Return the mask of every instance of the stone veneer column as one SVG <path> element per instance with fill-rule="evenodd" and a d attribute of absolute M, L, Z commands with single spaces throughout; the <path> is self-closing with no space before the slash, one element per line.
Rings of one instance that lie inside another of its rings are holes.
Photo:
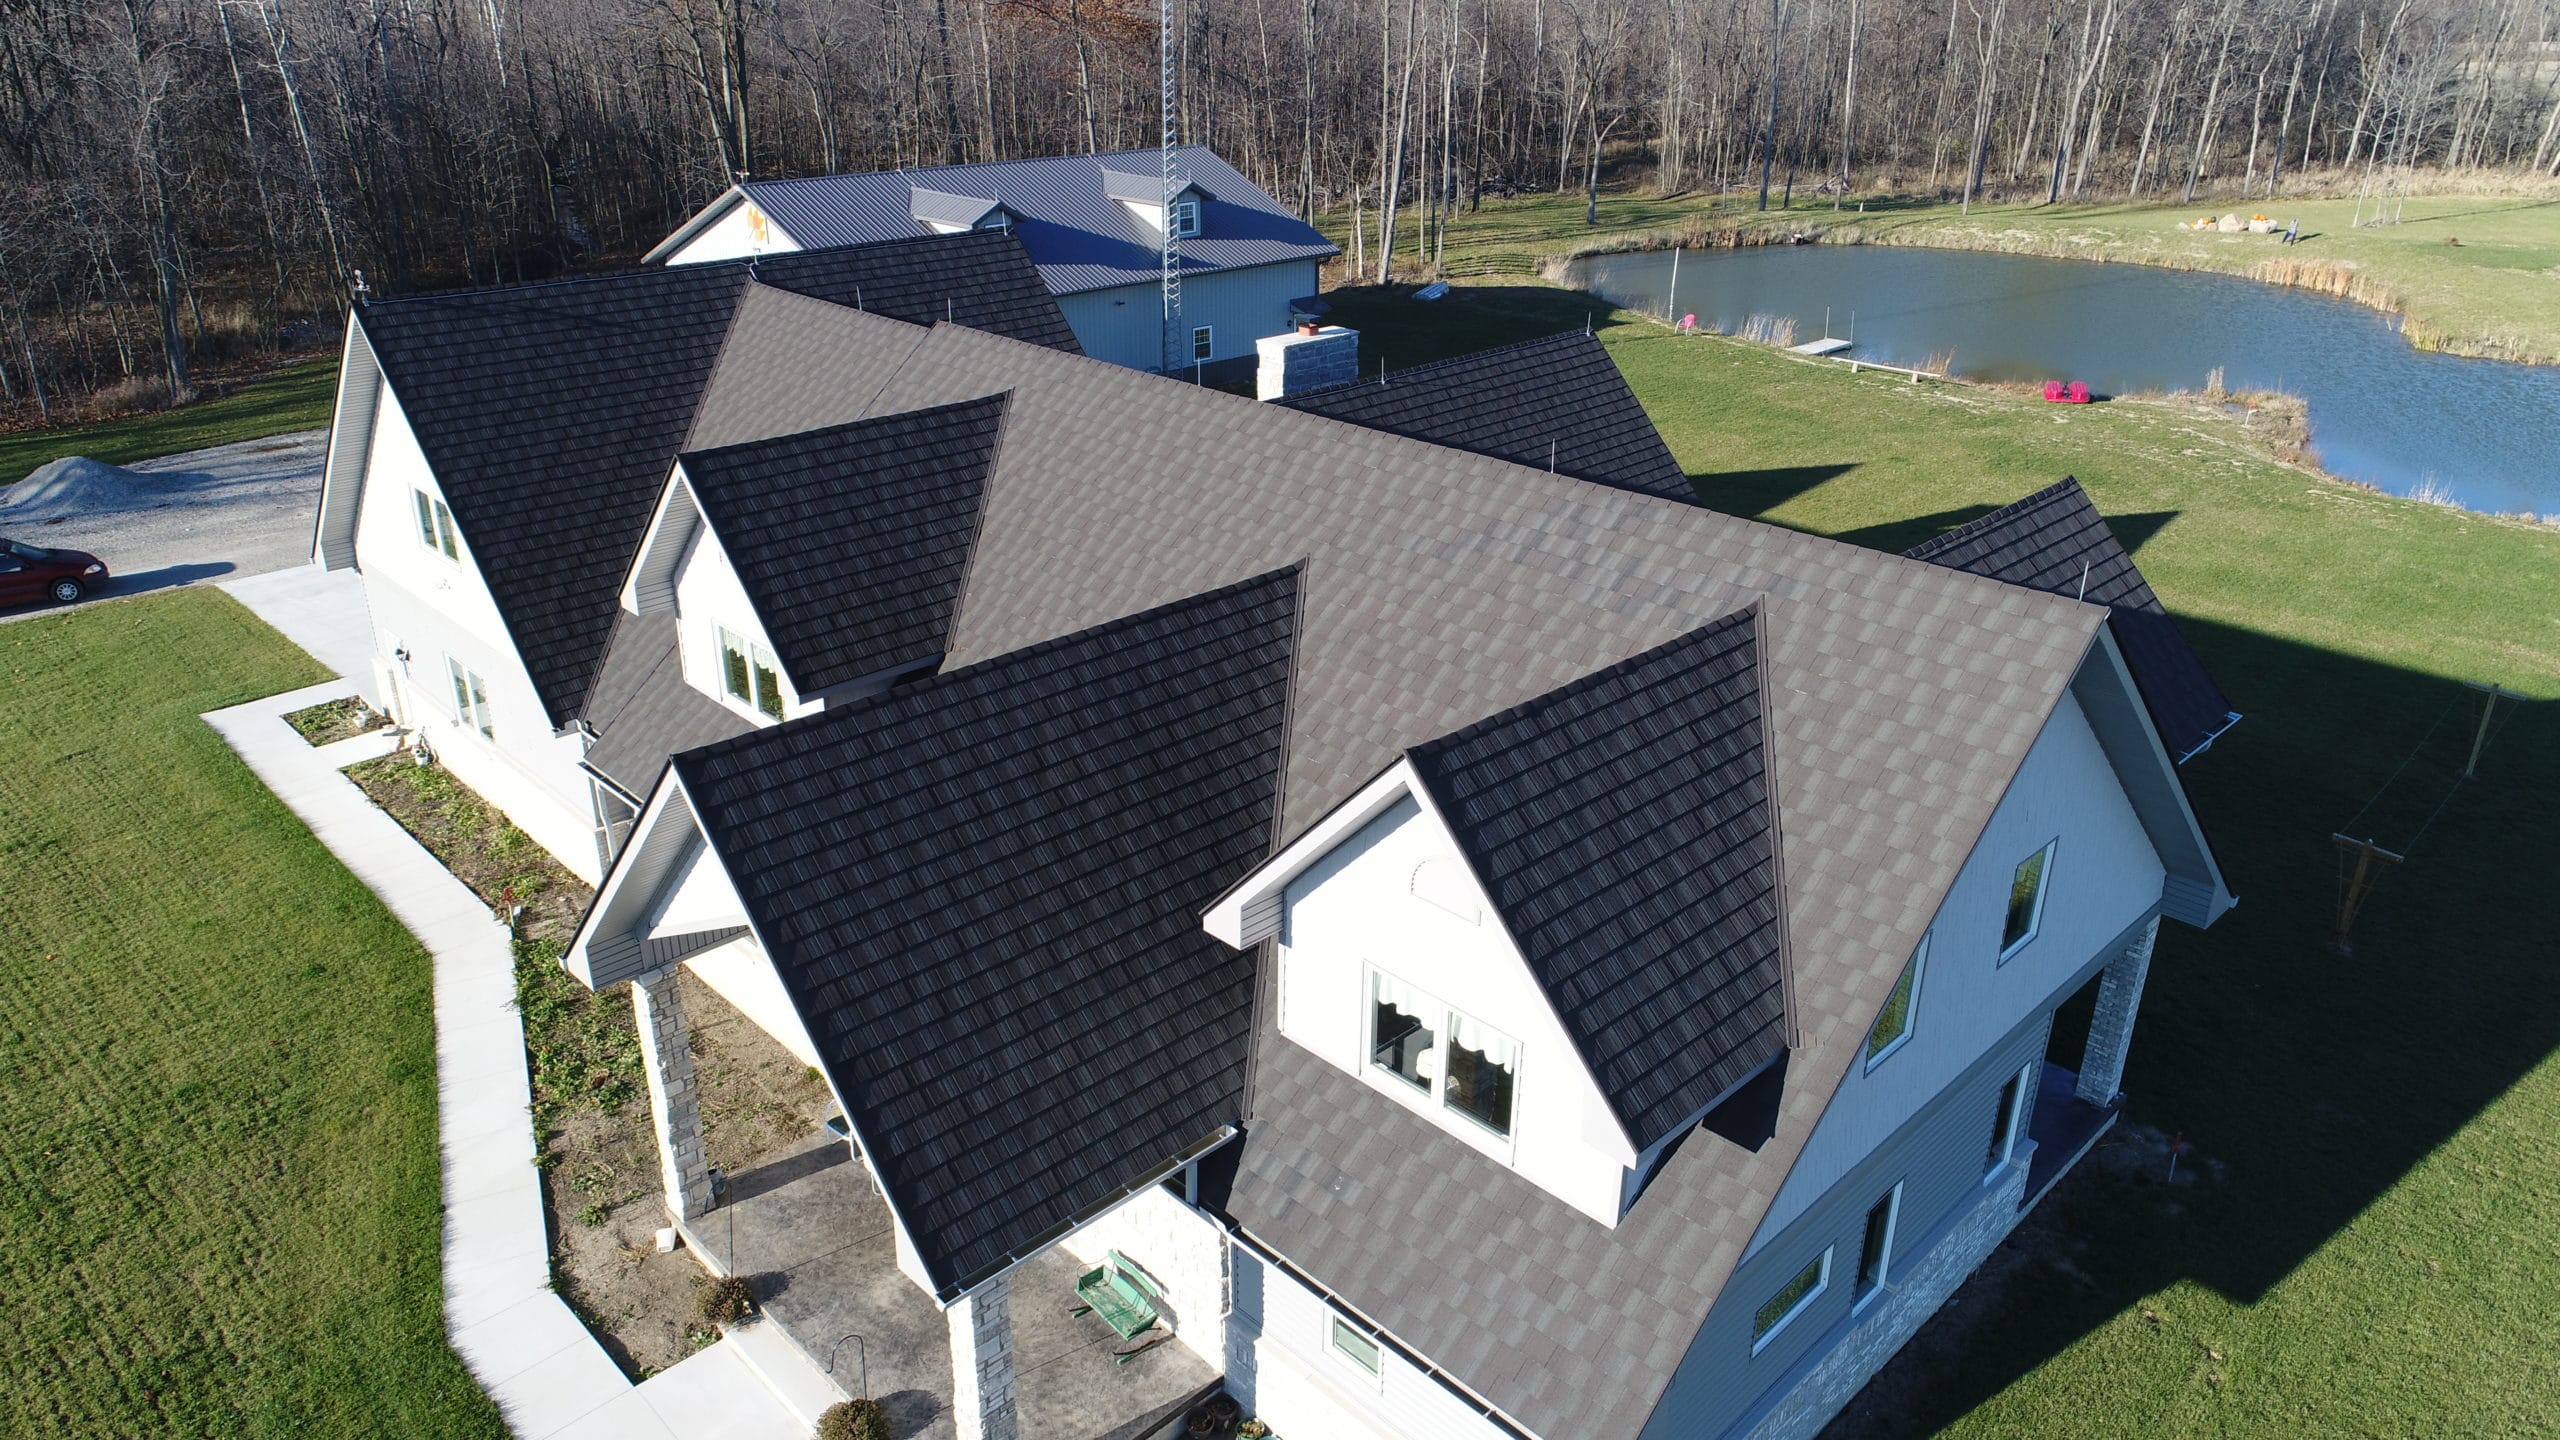
<path fill-rule="evenodd" d="M 1013 1341 L 1009 1307 L 1009 1277 L 1000 1278 L 961 1298 L 947 1310 L 954 1377 L 954 1414 L 959 1440 L 1018 1440 L 1014 1385 Z"/>
<path fill-rule="evenodd" d="M 2129 1049 L 2134 1023 L 2160 923 L 2156 916 L 2144 924 L 2120 954 L 2104 969 L 2075 1093 L 2078 1100 L 2103 1107 L 2116 1100 Z"/>
<path fill-rule="evenodd" d="M 713 1206 L 711 1182 L 701 1143 L 698 1089 L 689 1049 L 689 1031 L 677 984 L 679 971 L 670 967 L 632 981 L 632 996 L 659 1151 L 667 1208 L 679 1222 L 709 1213 Z"/>

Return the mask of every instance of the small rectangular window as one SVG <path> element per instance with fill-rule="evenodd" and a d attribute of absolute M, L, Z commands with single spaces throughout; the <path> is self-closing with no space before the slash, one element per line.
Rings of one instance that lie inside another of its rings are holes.
<path fill-rule="evenodd" d="M 1427 1093 L 1436 1077 L 1437 1035 L 1424 1018 L 1436 1008 L 1419 993 L 1380 972 L 1372 972 L 1372 1064 Z"/>
<path fill-rule="evenodd" d="M 1516 1041 L 1378 970 L 1370 971 L 1370 1025 L 1368 1039 L 1372 1065 L 1502 1137 L 1511 1135 L 1520 1047 Z"/>
<path fill-rule="evenodd" d="M 784 706 L 777 664 L 769 652 L 723 627 L 718 630 L 723 687 L 729 696 L 777 720 L 783 718 Z"/>
<path fill-rule="evenodd" d="M 1174 236 L 1184 238 L 1197 237 L 1201 231 L 1200 209 L 1197 200 L 1176 200 L 1172 210 L 1172 224 Z"/>
<path fill-rule="evenodd" d="M 1870 1208 L 1862 1235 L 1860 1260 L 1852 1306 L 1862 1307 L 1881 1291 L 1887 1280 L 1902 1185 L 1898 1183 Z"/>
<path fill-rule="evenodd" d="M 2005 917 L 2000 959 L 2006 961 L 2031 942 L 2039 928 L 2056 842 L 2050 843 L 2020 862 L 2015 869 Z"/>
<path fill-rule="evenodd" d="M 1214 357 L 1213 328 L 1209 327 L 1195 327 L 1192 333 L 1192 345 L 1196 362 L 1205 362 Z"/>
<path fill-rule="evenodd" d="M 422 544 L 450 559 L 459 560 L 459 551 L 456 530 L 450 511 L 445 502 L 430 496 L 422 490 L 413 490 L 413 499 L 419 535 Z"/>
<path fill-rule="evenodd" d="M 1363 1333 L 1339 1315 L 1330 1317 L 1329 1343 L 1332 1351 L 1373 1379 L 1381 1377 L 1383 1368 L 1382 1346 L 1374 1339 Z"/>
<path fill-rule="evenodd" d="M 1480 1023 L 1454 1013 L 1450 1013 L 1444 1103 L 1502 1136 L 1510 1134 L 1517 1045 Z"/>
<path fill-rule="evenodd" d="M 2025 1075 L 2024 1071 L 2009 1077 L 2000 1092 L 1985 1160 L 1986 1175 L 1997 1174 L 2010 1160 L 2014 1152 L 2017 1125 L 2024 1091 Z"/>
<path fill-rule="evenodd" d="M 476 730 L 485 738 L 494 739 L 494 729 L 484 680 L 448 656 L 449 676 L 453 690 L 455 714 L 458 721 L 467 727 Z"/>
<path fill-rule="evenodd" d="M 1925 937 L 1890 993 L 1867 1039 L 1866 1064 L 1870 1069 L 1902 1044 L 1911 1034 L 1917 992 L 1929 949 L 1929 937 Z"/>
<path fill-rule="evenodd" d="M 1828 1274 L 1833 1251 L 1827 1246 L 1821 1254 L 1809 1262 L 1759 1308 L 1754 1317 L 1752 1351 L 1756 1354 L 1817 1299 L 1827 1287 Z"/>

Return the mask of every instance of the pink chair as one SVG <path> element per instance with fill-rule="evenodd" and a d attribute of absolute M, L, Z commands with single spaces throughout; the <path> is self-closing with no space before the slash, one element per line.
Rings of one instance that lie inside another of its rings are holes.
<path fill-rule="evenodd" d="M 1682 333 L 1694 333 L 1696 329 L 1697 319 L 1694 313 L 1683 314 L 1677 325 L 1678 331 Z"/>
<path fill-rule="evenodd" d="M 2063 382 L 2056 380 L 2047 380 L 2043 387 L 2043 398 L 2049 402 L 2062 402 L 2066 399 Z"/>
<path fill-rule="evenodd" d="M 2068 402 L 2075 404 L 2090 404 L 2091 397 L 2089 389 L 2085 382 L 2072 382 L 2068 388 Z"/>

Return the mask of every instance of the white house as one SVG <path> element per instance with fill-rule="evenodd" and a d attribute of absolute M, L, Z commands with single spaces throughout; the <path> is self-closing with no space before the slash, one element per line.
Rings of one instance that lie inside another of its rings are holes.
<path fill-rule="evenodd" d="M 918 327 L 740 278 L 736 292 L 623 291 L 638 309 L 718 304 L 719 355 L 647 452 L 588 489 L 596 643 L 556 744 L 620 813 L 587 815 L 611 861 L 565 964 L 597 988 L 629 982 L 640 1015 L 670 1212 L 710 1261 L 729 1222 L 828 1225 L 811 1175 L 716 1190 L 700 1148 L 677 967 L 688 967 L 828 1080 L 861 1175 L 894 1233 L 895 1296 L 940 1313 L 957 1435 L 1018 1434 L 1018 1286 L 1063 1252 L 1098 1275 L 1141 1274 L 1179 1351 L 1286 1436 L 1800 1437 L 1817 1431 L 2110 1124 L 2160 920 L 2207 926 L 2233 903 L 2172 762 L 2195 737 L 2135 669 L 2195 663 L 2124 585 L 2094 604 L 2046 574 L 2131 574 L 2112 536 L 2048 494 L 1994 516 L 1928 560 L 1884 555 L 1715 513 L 1677 498 L 1621 382 L 1573 346 L 1523 348 L 1466 372 L 1514 397 L 1512 427 L 1340 403 L 1259 404 L 963 324 Z M 393 578 L 488 561 L 510 516 L 454 484 L 426 425 L 426 519 L 352 531 L 359 568 Z M 509 598 L 408 580 L 420 607 L 480 625 L 494 704 L 545 705 L 565 652 Z M 403 354 L 503 375 L 547 313 L 513 300 L 431 349 L 423 310 Z M 778 1324 L 848 1281 L 814 1264 L 785 1270 Z M 2087 1046 L 2056 1049 L 2054 1011 L 2094 987 Z M 2030 575 L 1995 579 L 1996 556 L 2074 548 Z M 340 430 L 391 434 L 355 387 Z M 1570 449 L 1584 477 L 1504 457 Z M 550 802 L 523 785 L 490 792 L 511 813 Z"/>
<path fill-rule="evenodd" d="M 649 253 L 650 263 L 679 264 L 776 254 L 813 247 L 981 229 L 1006 230 L 1020 237 L 1088 356 L 1142 369 L 1229 367 L 1252 359 L 1256 339 L 1286 331 L 1293 308 L 1318 294 L 1320 264 L 1340 250 L 1204 146 L 1176 150 L 1180 189 L 1169 216 L 1162 200 L 1161 154 L 1154 150 L 1046 157 L 902 171 L 747 181 L 724 192 Z M 1170 359 L 1160 288 L 1161 248 L 1170 225 L 1181 262 L 1181 305 Z"/>

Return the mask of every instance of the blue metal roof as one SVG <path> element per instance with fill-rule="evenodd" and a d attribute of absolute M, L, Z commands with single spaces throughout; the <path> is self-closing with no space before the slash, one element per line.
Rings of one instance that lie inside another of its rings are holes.
<path fill-rule="evenodd" d="M 915 190 L 994 201 L 1015 217 L 1013 228 L 1054 295 L 1157 281 L 1159 236 L 1113 197 L 1105 172 L 1153 171 L 1158 162 L 1154 150 L 1101 155 L 1073 155 L 914 170 L 748 181 L 743 192 L 803 248 L 815 248 L 930 234 L 916 214 L 942 205 L 917 205 Z M 1180 176 L 1201 195 L 1201 234 L 1178 242 L 1186 276 L 1335 255 L 1339 249 L 1204 146 L 1176 150 Z"/>

